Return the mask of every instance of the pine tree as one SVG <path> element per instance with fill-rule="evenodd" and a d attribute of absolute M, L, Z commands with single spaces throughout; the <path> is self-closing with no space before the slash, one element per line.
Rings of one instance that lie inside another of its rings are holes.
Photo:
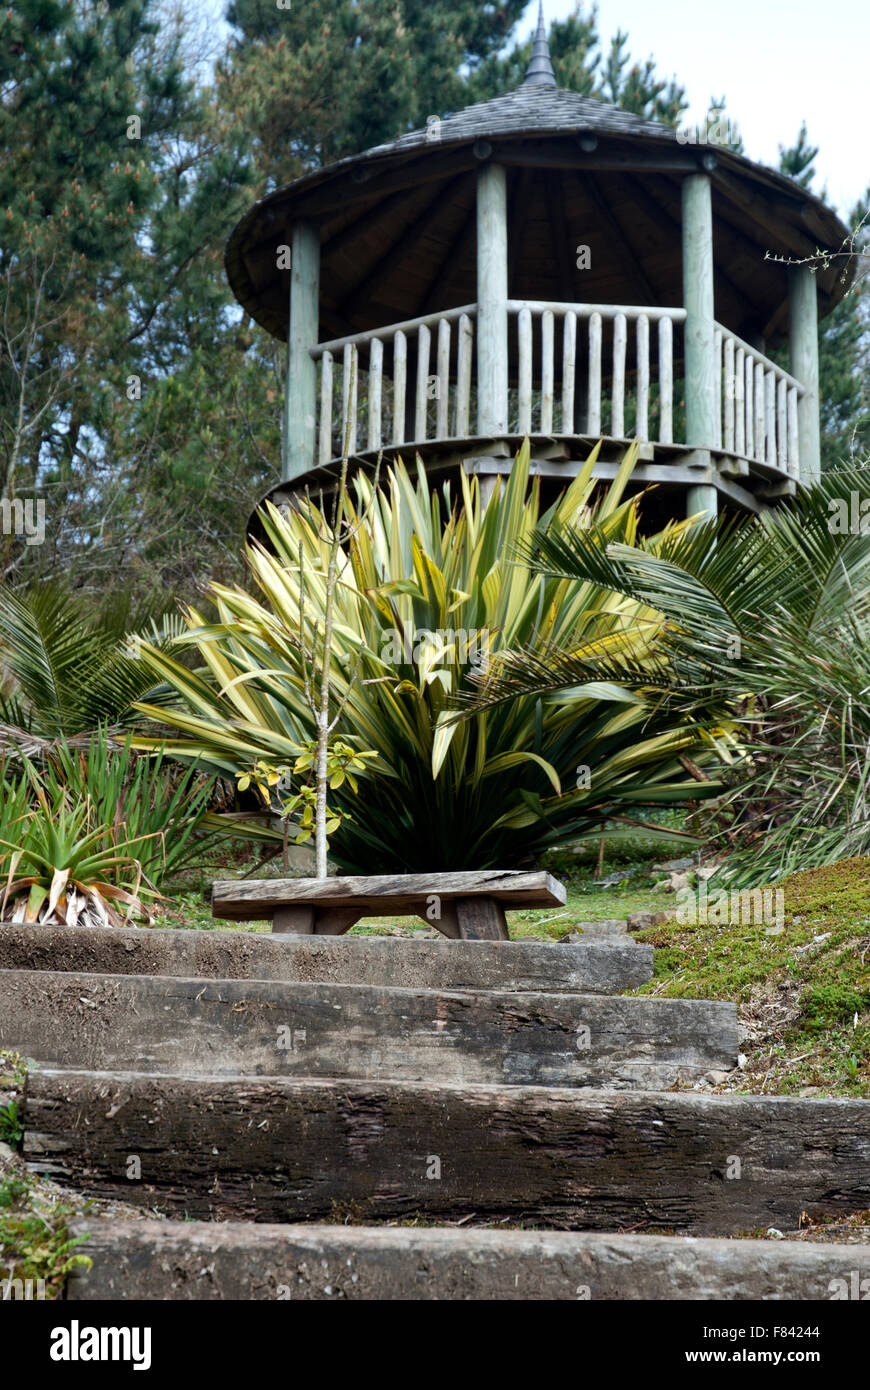
<path fill-rule="evenodd" d="M 445 113 L 468 102 L 466 71 L 473 73 L 499 50 L 525 7 L 525 0 L 507 0 L 496 9 L 486 0 L 310 0 L 282 9 L 271 0 L 231 0 L 226 19 L 237 32 L 218 71 L 218 90 L 224 109 L 242 119 L 249 133 L 253 159 L 266 189 L 279 185 L 307 170 L 393 139 L 406 130 L 425 123 L 428 115 Z"/>
<path fill-rule="evenodd" d="M 245 430 L 228 401 L 243 391 L 238 349 L 222 353 L 223 340 L 236 337 L 221 261 L 222 243 L 250 196 L 238 137 L 215 143 L 216 111 L 185 70 L 187 33 L 180 22 L 158 22 L 155 0 L 19 0 L 0 20 L 0 274 L 5 298 L 0 330 L 0 479 L 3 496 L 39 494 L 47 510 L 46 544 L 30 548 L 17 536 L 0 537 L 0 566 L 16 579 L 61 566 L 78 582 L 116 584 L 120 567 L 131 566 L 163 583 L 161 552 L 185 550 L 178 528 L 186 516 L 188 539 L 209 518 L 196 508 L 215 473 L 215 462 L 201 446 L 211 410 Z M 225 480 L 218 480 L 211 503 L 212 518 L 226 514 Z M 218 445 L 226 468 L 246 473 L 229 459 L 225 434 Z M 255 394 L 265 398 L 266 382 L 257 370 Z"/>
<path fill-rule="evenodd" d="M 109 393 L 118 394 L 131 318 L 131 287 L 146 253 L 140 238 L 150 209 L 159 197 L 162 140 L 177 125 L 186 97 L 180 64 L 172 50 L 159 47 L 157 26 L 148 18 L 148 0 L 72 4 L 57 0 L 20 0 L 0 17 L 0 218 L 3 228 L 0 261 L 4 306 L 0 352 L 0 481 L 5 498 L 23 490 L 43 490 L 57 520 L 94 484 L 89 465 L 98 466 L 99 422 Z M 11 538 L 3 538 L 8 561 Z M 57 525 L 47 531 L 57 541 Z"/>

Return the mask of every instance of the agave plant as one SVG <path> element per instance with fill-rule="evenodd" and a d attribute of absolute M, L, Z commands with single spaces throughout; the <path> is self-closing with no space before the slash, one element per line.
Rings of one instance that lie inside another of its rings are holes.
<path fill-rule="evenodd" d="M 196 766 L 182 769 L 168 761 L 159 748 L 152 756 L 141 756 L 132 747 L 130 734 L 122 744 L 110 738 L 105 728 L 99 728 L 84 746 L 73 746 L 68 739 L 59 739 L 43 753 L 38 763 L 39 781 L 49 800 L 59 804 L 65 797 L 72 804 L 89 803 L 96 822 L 111 826 L 115 842 L 125 841 L 128 853 L 140 863 L 147 878 L 158 886 L 202 858 L 213 842 L 214 834 L 204 823 L 214 796 L 214 777 L 203 776 Z"/>
<path fill-rule="evenodd" d="M 399 461 L 373 501 L 367 478 L 356 478 L 353 517 L 368 516 L 340 557 L 332 651 L 335 696 L 342 712 L 337 734 L 352 748 L 378 753 L 361 774 L 358 797 L 339 787 L 334 800 L 343 817 L 330 845 L 335 859 L 351 872 L 410 871 L 512 866 L 555 844 L 600 832 L 602 824 L 632 808 L 661 806 L 713 793 L 718 786 L 698 769 L 718 761 L 715 737 L 696 720 L 673 716 L 655 689 L 651 697 L 598 674 L 621 660 L 654 672 L 662 663 L 657 647 L 663 620 L 654 607 L 599 585 L 532 574 L 514 556 L 539 526 L 597 527 L 596 535 L 631 546 L 638 537 L 638 503 L 623 496 L 637 454 L 631 450 L 606 496 L 594 504 L 594 454 L 554 507 L 543 513 L 525 445 L 507 481 L 483 504 L 478 483 L 463 476 L 461 505 L 431 488 L 421 467 L 414 483 Z M 326 518 L 310 499 L 286 515 L 269 506 L 262 517 L 269 546 L 251 545 L 247 557 L 259 599 L 240 588 L 210 587 L 219 620 L 208 623 L 193 609 L 179 646 L 196 648 L 206 674 L 195 673 L 156 646 L 142 647 L 156 677 L 173 689 L 188 707 L 181 712 L 142 702 L 138 708 L 163 726 L 159 738 L 136 740 L 139 747 L 164 745 L 168 753 L 235 776 L 258 761 L 286 765 L 311 743 L 314 731 L 305 696 L 304 626 L 323 610 L 329 529 Z M 558 696 L 520 695 L 458 722 L 453 715 L 458 698 L 474 689 L 473 676 L 503 650 L 521 649 L 543 660 L 565 645 L 582 657 L 583 678 Z M 682 522 L 649 544 L 655 550 L 684 528 Z"/>
<path fill-rule="evenodd" d="M 28 762 L 24 776 L 11 785 L 4 779 L 0 792 L 3 798 L 0 832 L 0 920 L 79 926 L 127 926 L 133 913 L 144 917 L 149 924 L 153 920 L 145 898 L 157 896 L 153 889 L 142 887 L 142 865 L 133 855 L 134 842 L 116 838 L 112 825 L 99 821 L 88 798 L 73 804 L 65 792 L 50 799 L 41 785 L 34 768 Z"/>
<path fill-rule="evenodd" d="M 766 883 L 798 868 L 809 868 L 870 852 L 870 540 L 866 518 L 870 513 L 870 467 L 829 473 L 786 505 L 755 518 L 716 521 L 673 533 L 651 548 L 609 538 L 602 527 L 539 528 L 524 548 L 525 558 L 550 582 L 589 583 L 655 608 L 666 620 L 661 640 L 669 655 L 669 681 L 691 701 L 724 698 L 740 727 L 744 754 L 727 795 L 717 807 L 722 847 L 729 855 L 722 874 L 739 887 Z M 479 703 L 513 699 L 516 688 L 543 695 L 576 678 L 578 669 L 570 652 L 559 652 L 545 670 L 519 653 L 478 690 Z"/>

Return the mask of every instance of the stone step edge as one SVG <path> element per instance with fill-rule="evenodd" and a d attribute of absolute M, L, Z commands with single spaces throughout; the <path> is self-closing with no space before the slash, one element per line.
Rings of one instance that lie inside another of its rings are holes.
<path fill-rule="evenodd" d="M 710 1238 L 479 1229 L 377 1227 L 100 1219 L 74 1223 L 70 1234 L 90 1237 L 78 1250 L 93 1259 L 92 1268 L 76 1268 L 67 1280 L 67 1301 L 116 1300 L 491 1300 L 812 1300 L 857 1299 L 870 1297 L 870 1246 Z"/>
<path fill-rule="evenodd" d="M 653 947 L 622 936 L 612 942 L 599 939 L 568 945 L 530 941 L 483 942 L 373 937 L 292 937 L 231 930 L 60 928 L 0 923 L 0 969 L 32 969 L 107 974 L 146 974 L 208 978 L 264 979 L 309 982 L 394 985 L 400 987 L 463 989 L 497 988 L 516 991 L 615 993 L 647 983 L 653 974 Z"/>

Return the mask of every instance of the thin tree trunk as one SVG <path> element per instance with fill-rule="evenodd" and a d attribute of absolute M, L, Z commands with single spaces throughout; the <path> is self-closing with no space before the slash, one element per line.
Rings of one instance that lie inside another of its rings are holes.
<path fill-rule="evenodd" d="M 326 803 L 328 788 L 327 768 L 330 729 L 331 665 L 331 655 L 338 547 L 337 534 L 341 513 L 337 512 L 336 531 L 331 542 L 326 586 L 323 657 L 321 670 L 320 703 L 316 721 L 317 733 L 315 827 L 316 877 L 327 878 L 327 862 Z"/>

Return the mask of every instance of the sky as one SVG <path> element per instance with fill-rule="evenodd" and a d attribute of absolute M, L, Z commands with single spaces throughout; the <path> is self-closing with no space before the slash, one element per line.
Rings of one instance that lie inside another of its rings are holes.
<path fill-rule="evenodd" d="M 792 145 L 805 118 L 811 142 L 818 147 L 816 192 L 827 186 L 829 198 L 844 216 L 870 185 L 870 118 L 867 111 L 870 80 L 870 0 L 838 0 L 828 8 L 815 0 L 734 0 L 598 0 L 598 28 L 605 51 L 618 28 L 629 33 L 628 50 L 635 61 L 653 57 L 661 77 L 676 77 L 686 90 L 690 105 L 685 124 L 703 122 L 711 98 L 726 97 L 728 113 L 737 120 L 748 157 L 776 166 L 779 144 Z M 564 19 L 576 9 L 575 0 L 544 0 L 545 20 Z M 532 0 L 518 32 L 525 36 L 536 24 L 538 0 Z"/>
<path fill-rule="evenodd" d="M 870 185 L 870 117 L 868 113 L 868 79 L 870 75 L 870 0 L 837 0 L 827 9 L 814 0 L 639 0 L 598 0 L 599 31 L 605 52 L 618 28 L 629 33 L 628 51 L 634 61 L 652 57 L 661 77 L 676 77 L 686 90 L 691 106 L 684 119 L 687 126 L 703 122 L 711 98 L 726 98 L 729 115 L 737 121 L 749 157 L 776 167 L 779 144 L 792 145 L 805 118 L 811 143 L 819 146 L 815 192 L 823 190 L 844 218 Z M 544 0 L 545 20 L 563 19 L 574 11 L 577 0 Z M 217 20 L 225 10 L 225 0 L 192 0 L 196 10 Z M 531 0 L 516 35 L 526 37 L 536 27 L 538 0 Z M 215 26 L 222 40 L 228 31 L 221 22 Z"/>

